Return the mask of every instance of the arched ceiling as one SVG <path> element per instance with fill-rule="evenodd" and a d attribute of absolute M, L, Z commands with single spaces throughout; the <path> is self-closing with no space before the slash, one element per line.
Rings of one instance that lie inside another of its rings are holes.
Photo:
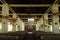
<path fill-rule="evenodd" d="M 36 17 L 35 23 L 41 16 L 42 15 L 46 12 L 46 11 L 54 2 L 55 1 L 57 0 L 5 0 L 10 6 L 18 15 L 24 22 L 27 22 L 27 18 Z M 49 15 L 49 19 L 51 22 L 51 19 L 50 19 L 52 15 Z M 59 11 L 60 9 L 60 2 L 58 3 L 59 5 Z M 2 7 L 0 7 L 0 11 L 2 11 Z M 48 13 L 51 14 L 51 11 Z M 2 5 L 1 1 L 0 4 L 1 5 Z M 10 13 L 12 13 L 11 10 Z M 3 1 L 4 0 L 2 0 L 2 1 Z M 58 0 L 58 1 L 59 1 L 60 0 Z M 27 5 L 27 6 L 26 7 L 26 5 Z M 33 7 L 33 5 L 34 5 L 34 6 Z M 36 7 L 36 5 L 37 5 L 37 6 Z M 40 6 L 39 7 L 39 5 L 40 5 Z"/>

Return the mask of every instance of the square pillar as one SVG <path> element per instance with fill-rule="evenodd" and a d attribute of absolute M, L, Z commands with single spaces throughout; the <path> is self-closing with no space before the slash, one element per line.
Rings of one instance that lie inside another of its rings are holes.
<path fill-rule="evenodd" d="M 53 27 L 53 32 L 55 33 L 59 33 L 59 15 L 58 17 L 59 9 L 58 4 L 53 4 L 51 9 L 53 10 L 51 10 L 53 14 L 53 18 L 52 22 L 53 20 L 53 25 L 52 23 Z"/>
<path fill-rule="evenodd" d="M 21 31 L 22 28 L 21 24 L 22 26 L 21 22 L 22 23 L 19 17 L 18 17 L 16 21 L 17 27 L 17 31 Z"/>
<path fill-rule="evenodd" d="M 54 13 L 53 18 L 53 25 L 52 23 L 53 27 L 53 32 L 56 33 L 60 33 L 59 30 L 59 17 L 56 13 L 56 16 Z"/>
<path fill-rule="evenodd" d="M 41 17 L 40 20 L 40 31 L 44 31 L 43 19 L 43 17 Z"/>
<path fill-rule="evenodd" d="M 4 3 L 6 4 L 3 4 L 2 9 L 2 31 L 0 32 L 4 33 L 7 33 L 8 31 L 8 22 L 9 12 L 9 8 L 8 4 Z"/>
<path fill-rule="evenodd" d="M 49 32 L 50 30 L 48 28 L 48 13 L 45 13 L 44 16 L 44 21 L 43 19 L 44 25 L 44 31 Z"/>
<path fill-rule="evenodd" d="M 15 13 L 13 13 L 12 18 L 13 16 L 12 22 L 13 28 L 12 26 L 12 31 L 15 32 L 16 30 L 16 24 L 17 26 L 16 22 L 17 18 L 17 14 Z"/>
<path fill-rule="evenodd" d="M 13 27 L 12 25 L 12 31 L 15 32 L 16 30 L 16 26 L 15 22 L 12 22 Z"/>
<path fill-rule="evenodd" d="M 41 30 L 39 29 L 40 23 L 39 22 L 41 21 L 38 21 L 36 25 L 36 31 L 37 31 Z"/>

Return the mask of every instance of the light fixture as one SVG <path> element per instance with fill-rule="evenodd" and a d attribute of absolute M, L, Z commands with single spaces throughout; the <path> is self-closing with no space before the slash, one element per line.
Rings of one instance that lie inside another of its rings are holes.
<path fill-rule="evenodd" d="M 34 22 L 34 18 L 28 18 L 28 22 Z"/>

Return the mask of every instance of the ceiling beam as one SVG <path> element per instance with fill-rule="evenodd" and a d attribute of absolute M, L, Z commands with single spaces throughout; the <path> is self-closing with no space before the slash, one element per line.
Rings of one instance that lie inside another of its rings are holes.
<path fill-rule="evenodd" d="M 33 14 L 27 14 L 19 13 L 15 13 L 18 15 L 43 15 L 43 13 L 38 13 L 40 14 L 34 13 L 36 14 L 31 13 Z M 13 15 L 13 13 L 8 14 L 11 15 Z M 50 12 L 48 15 L 52 15 Z M 1 16 L 3 14 L 1 13 L 0 13 Z M 1 11 L 0 10 L 0 12 L 1 12 Z M 60 15 L 60 14 L 59 13 L 59 15 Z"/>
<path fill-rule="evenodd" d="M 9 6 L 14 7 L 48 7 L 52 5 L 50 4 L 9 4 Z M 2 4 L 0 4 L 0 7 L 2 7 Z M 60 6 L 60 4 L 57 5 Z"/>
<path fill-rule="evenodd" d="M 30 23 L 28 22 L 23 22 L 26 23 Z M 35 23 L 37 22 L 32 22 Z"/>
<path fill-rule="evenodd" d="M 9 4 L 9 6 L 14 7 L 48 7 L 52 5 L 50 4 Z M 0 7 L 2 7 L 2 4 L 0 4 Z"/>
<path fill-rule="evenodd" d="M 27 20 L 29 18 L 20 18 L 23 20 Z M 47 19 L 53 19 L 51 17 Z M 8 18 L 12 20 L 14 18 Z M 34 19 L 36 20 L 40 19 L 38 18 Z"/>
<path fill-rule="evenodd" d="M 25 19 L 29 19 L 27 18 L 21 18 L 22 20 Z M 40 18 L 36 18 L 34 19 L 38 19 Z"/>
<path fill-rule="evenodd" d="M 20 16 L 21 14 L 21 16 L 25 16 L 29 15 L 30 17 L 30 15 L 35 16 L 33 15 L 38 16 L 40 15 L 40 16 L 44 14 L 42 13 L 36 14 L 38 13 L 32 14 L 27 14 L 19 13 L 15 13 Z M 51 13 L 47 14 L 50 15 L 54 15 Z M 9 15 L 13 15 L 11 12 Z M 0 13 L 1 16 L 3 14 L 1 13 Z M 60 15 L 59 13 L 58 15 Z M 0 10 L 0 12 L 1 12 L 1 11 Z"/>
<path fill-rule="evenodd" d="M 30 15 L 28 16 L 33 15 L 34 17 L 34 15 L 38 16 L 39 15 L 43 15 L 43 13 L 38 13 L 40 14 L 35 13 L 33 14 L 34 13 L 30 14 L 26 13 L 28 14 L 24 13 L 25 14 L 21 13 L 15 13 L 18 15 L 24 15 L 22 16 L 26 15 Z M 13 13 L 9 13 L 9 15 L 13 15 Z M 48 15 L 52 15 L 50 12 Z M 1 16 L 3 14 L 1 13 L 0 13 Z M 59 13 L 58 15 L 60 15 Z M 1 11 L 0 10 L 0 12 L 1 12 Z"/>
<path fill-rule="evenodd" d="M 30 14 L 29 14 L 17 13 L 17 15 L 43 15 L 43 13 L 42 13 L 36 14 L 38 13 L 32 14 L 34 13 Z M 50 15 L 54 15 L 51 13 L 47 14 Z M 11 13 L 8 15 L 13 15 Z M 60 15 L 59 13 L 58 15 Z M 1 15 L 1 14 L 0 13 L 0 15 Z"/>
<path fill-rule="evenodd" d="M 21 18 L 22 20 L 27 19 L 29 18 Z M 37 20 L 41 18 L 39 17 L 40 18 L 35 18 L 35 20 Z M 51 17 L 47 19 L 53 19 Z"/>
<path fill-rule="evenodd" d="M 8 6 L 15 7 L 47 7 L 52 5 L 49 4 L 11 4 Z"/>

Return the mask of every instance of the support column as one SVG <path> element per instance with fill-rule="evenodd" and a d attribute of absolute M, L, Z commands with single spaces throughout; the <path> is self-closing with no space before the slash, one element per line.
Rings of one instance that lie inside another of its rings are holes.
<path fill-rule="evenodd" d="M 53 19 L 53 32 L 55 33 L 59 33 L 59 16 L 58 15 L 59 11 L 58 4 L 53 4 L 52 7 Z"/>
<path fill-rule="evenodd" d="M 16 30 L 16 21 L 17 17 L 16 13 L 13 13 L 13 17 L 12 24 L 13 25 L 12 30 L 14 33 Z"/>
<path fill-rule="evenodd" d="M 20 30 L 24 31 L 25 29 L 24 23 L 22 21 L 22 27 L 21 25 L 22 29 Z"/>
<path fill-rule="evenodd" d="M 21 31 L 21 21 L 19 17 L 18 17 L 16 22 L 18 31 Z"/>
<path fill-rule="evenodd" d="M 41 17 L 40 20 L 40 30 L 43 31 L 44 31 L 43 21 L 43 17 Z"/>
<path fill-rule="evenodd" d="M 2 33 L 7 33 L 8 31 L 8 21 L 9 13 L 9 9 L 8 4 L 4 3 L 6 4 L 3 4 L 2 9 Z"/>
<path fill-rule="evenodd" d="M 36 31 L 39 31 L 39 25 L 40 27 L 39 22 L 41 21 L 38 21 L 36 25 Z"/>
<path fill-rule="evenodd" d="M 59 17 L 56 13 L 56 15 L 53 15 L 53 32 L 56 33 L 60 33 L 59 30 Z"/>
<path fill-rule="evenodd" d="M 44 16 L 44 28 L 46 32 L 49 32 L 50 31 L 48 27 L 48 13 L 45 13 Z"/>
<path fill-rule="evenodd" d="M 12 22 L 13 27 L 12 25 L 12 31 L 15 32 L 16 30 L 16 26 L 15 22 Z"/>

